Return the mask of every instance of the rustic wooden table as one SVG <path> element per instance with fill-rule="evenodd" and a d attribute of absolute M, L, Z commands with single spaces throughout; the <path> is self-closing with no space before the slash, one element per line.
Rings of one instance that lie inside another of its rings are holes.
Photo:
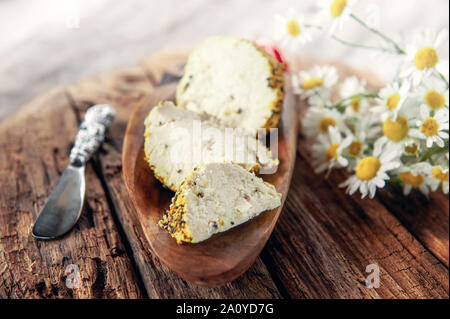
<path fill-rule="evenodd" d="M 293 179 L 283 212 L 267 245 L 252 267 L 234 282 L 218 288 L 204 288 L 186 282 L 171 271 L 154 256 L 144 236 L 124 184 L 121 167 L 121 153 L 123 136 L 129 114 L 138 101 L 150 95 L 155 87 L 176 79 L 186 55 L 178 50 L 166 50 L 146 59 L 138 66 L 84 80 L 71 86 L 56 88 L 33 100 L 0 126 L 0 238 L 0 297 L 5 298 L 299 298 L 449 298 L 449 206 L 448 197 L 441 194 L 432 195 L 429 200 L 416 193 L 404 199 L 397 189 L 379 192 L 375 200 L 362 200 L 355 196 L 349 197 L 335 185 L 344 177 L 339 172 L 326 179 L 313 173 L 307 143 L 300 137 Z M 87 197 L 80 221 L 72 232 L 60 240 L 47 242 L 37 241 L 30 236 L 30 227 L 68 162 L 68 152 L 86 108 L 95 103 L 109 103 L 117 109 L 117 116 L 103 149 L 87 166 Z M 373 263 L 380 269 L 380 287 L 376 289 L 365 287 L 366 267 Z M 75 289 L 67 284 L 69 264 L 79 268 L 81 281 L 79 288 Z M 312 62 L 305 57 L 290 66 L 295 69 L 307 67 Z M 349 75 L 353 70 L 340 66 L 341 75 Z"/>
<path fill-rule="evenodd" d="M 300 137 L 293 180 L 286 204 L 273 234 L 261 255 L 247 272 L 231 284 L 217 288 L 206 288 L 193 285 L 176 276 L 154 256 L 135 217 L 135 211 L 126 191 L 121 172 L 122 139 L 131 109 L 163 82 L 170 81 L 179 71 L 177 64 L 185 57 L 170 51 L 146 59 L 138 66 L 133 66 L 140 56 L 150 55 L 169 44 L 193 44 L 212 34 L 232 34 L 253 38 L 270 35 L 272 16 L 292 6 L 308 15 L 310 3 L 296 0 L 272 1 L 242 0 L 218 1 L 158 1 L 136 0 L 125 6 L 116 1 L 39 1 L 0 1 L 0 165 L 0 298 L 188 298 L 449 298 L 449 198 L 436 193 L 428 200 L 417 193 L 403 199 L 398 189 L 380 191 L 375 200 L 362 200 L 355 196 L 349 197 L 335 185 L 344 177 L 338 172 L 326 180 L 312 172 L 308 147 Z M 117 118 L 101 151 L 87 166 L 87 199 L 81 218 L 75 229 L 61 240 L 50 242 L 35 241 L 30 235 L 30 226 L 51 192 L 68 161 L 68 153 L 85 110 L 93 103 L 111 102 L 118 110 Z M 382 29 L 392 34 L 416 30 L 420 26 L 448 27 L 448 0 L 409 1 L 406 8 L 403 1 L 375 0 L 380 9 Z M 305 47 L 302 52 L 331 58 L 374 71 L 383 79 L 388 79 L 396 60 L 366 64 L 374 57 L 325 41 L 320 41 Z M 365 287 L 366 268 L 371 263 L 380 268 L 380 288 L 372 289 Z M 80 268 L 81 284 L 77 290 L 67 286 L 69 264 Z M 364 42 L 368 36 L 352 27 L 344 29 L 346 38 Z M 82 3 L 79 7 L 67 6 L 61 12 L 60 3 Z M 305 67 L 309 61 L 299 61 L 295 68 Z M 172 61 L 172 67 L 161 67 L 163 61 Z M 340 68 L 341 73 L 352 73 L 347 68 Z"/>

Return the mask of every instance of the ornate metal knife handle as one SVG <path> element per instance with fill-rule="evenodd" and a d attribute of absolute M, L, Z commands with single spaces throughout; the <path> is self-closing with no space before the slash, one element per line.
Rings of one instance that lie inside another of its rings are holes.
<path fill-rule="evenodd" d="M 84 120 L 81 124 L 79 132 L 77 134 L 74 145 L 70 153 L 70 163 L 75 166 L 80 166 L 84 165 L 91 155 L 95 153 L 104 139 L 106 130 L 111 124 L 114 118 L 115 110 L 110 106 L 106 104 L 96 105 L 89 108 L 86 112 Z"/>

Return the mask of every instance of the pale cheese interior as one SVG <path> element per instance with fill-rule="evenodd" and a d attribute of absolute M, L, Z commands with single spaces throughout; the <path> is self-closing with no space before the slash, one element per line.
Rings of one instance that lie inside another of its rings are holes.
<path fill-rule="evenodd" d="M 205 41 L 191 54 L 185 67 L 185 72 L 177 88 L 177 104 L 190 110 L 200 113 L 204 112 L 221 119 L 226 126 L 233 127 L 251 127 L 256 128 L 263 127 L 272 113 L 272 107 L 277 98 L 277 93 L 269 85 L 272 74 L 272 70 L 268 58 L 250 42 L 231 37 L 211 37 Z"/>
<path fill-rule="evenodd" d="M 243 223 L 265 211 L 278 207 L 281 203 L 281 194 L 278 193 L 273 185 L 266 183 L 258 177 L 239 166 L 228 163 L 223 164 L 209 164 L 204 166 L 192 176 L 191 181 L 181 193 L 185 196 L 185 216 L 186 228 L 192 237 L 192 243 L 203 241 L 216 233 L 224 231 Z"/>

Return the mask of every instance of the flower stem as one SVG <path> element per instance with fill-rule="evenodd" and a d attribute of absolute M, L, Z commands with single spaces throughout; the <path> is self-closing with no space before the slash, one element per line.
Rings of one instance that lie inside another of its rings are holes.
<path fill-rule="evenodd" d="M 368 93 L 362 93 L 356 94 L 352 96 L 344 98 L 329 106 L 329 108 L 336 108 L 339 112 L 343 113 L 345 111 L 346 105 L 347 102 L 350 101 L 355 98 L 364 99 L 364 98 L 368 99 L 373 98 L 377 98 L 378 96 L 379 95 L 375 92 L 370 92 Z"/>
<path fill-rule="evenodd" d="M 447 140 L 444 146 L 445 147 L 441 147 L 434 145 L 430 148 L 429 148 L 421 154 L 420 159 L 419 157 L 419 162 L 427 161 L 428 160 L 433 166 L 434 164 L 433 156 L 438 155 L 439 158 L 440 154 L 446 154 L 448 151 L 448 144 Z"/>
<path fill-rule="evenodd" d="M 399 177 L 395 176 L 390 176 L 390 179 L 388 181 L 389 183 L 394 185 L 398 185 L 402 184 L 402 181 Z"/>
<path fill-rule="evenodd" d="M 385 48 L 369 46 L 359 44 L 347 41 L 340 38 L 335 35 L 332 35 L 332 39 L 336 40 L 342 44 L 347 45 L 353 47 L 371 50 L 376 50 L 384 52 L 395 53 L 397 53 L 397 51 L 393 51 Z M 319 30 L 323 30 L 323 28 L 324 27 L 310 24 L 305 24 L 304 26 L 308 28 L 315 28 Z"/>
<path fill-rule="evenodd" d="M 395 49 L 396 53 L 403 55 L 407 53 L 402 49 L 400 47 L 396 42 L 387 36 L 380 32 L 380 31 L 369 26 L 362 20 L 352 13 L 349 15 L 357 22 L 365 28 L 370 31 L 377 35 L 387 42 L 391 44 Z"/>
<path fill-rule="evenodd" d="M 338 37 L 335 35 L 333 35 L 332 38 L 342 44 L 358 48 L 366 49 L 371 50 L 376 50 L 384 52 L 395 53 L 397 53 L 397 51 L 393 51 L 385 48 L 369 46 L 359 44 L 350 42 L 342 39 Z"/>
<path fill-rule="evenodd" d="M 446 88 L 448 91 L 449 87 L 449 83 L 448 81 L 442 73 L 438 72 L 437 72 L 439 76 L 446 85 Z"/>

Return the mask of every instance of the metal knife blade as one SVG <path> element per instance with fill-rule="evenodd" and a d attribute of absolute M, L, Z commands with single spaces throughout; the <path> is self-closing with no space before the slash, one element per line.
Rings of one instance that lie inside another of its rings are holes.
<path fill-rule="evenodd" d="M 32 236 L 38 239 L 51 239 L 62 236 L 70 230 L 76 223 L 81 213 L 83 205 L 85 192 L 85 177 L 84 175 L 85 169 L 84 165 L 77 167 L 70 164 L 63 173 L 55 188 L 51 194 L 47 202 L 36 220 L 32 229 Z"/>
<path fill-rule="evenodd" d="M 70 163 L 61 176 L 55 188 L 52 192 L 47 202 L 37 218 L 32 228 L 32 236 L 38 239 L 48 240 L 57 238 L 68 232 L 77 222 L 80 216 L 83 205 L 85 193 L 85 165 L 90 156 L 97 150 L 104 139 L 106 130 L 112 122 L 114 117 L 115 111 L 109 105 L 95 105 L 88 109 L 85 115 L 85 118 L 81 125 L 70 154 Z"/>

